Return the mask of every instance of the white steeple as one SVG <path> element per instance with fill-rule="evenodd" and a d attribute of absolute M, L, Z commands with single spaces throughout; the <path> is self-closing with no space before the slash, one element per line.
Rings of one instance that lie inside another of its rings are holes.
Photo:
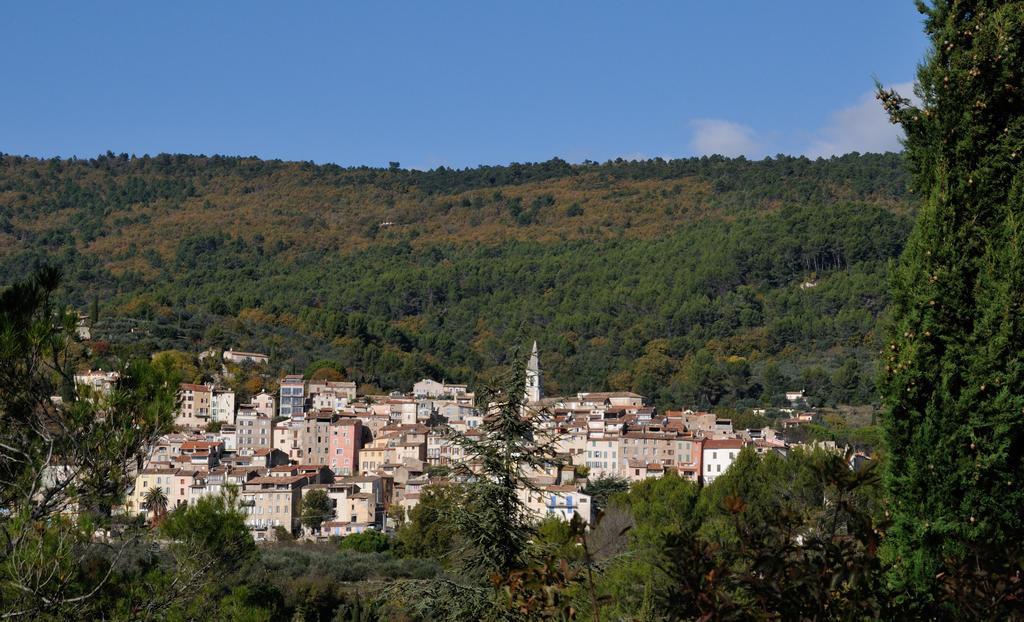
<path fill-rule="evenodd" d="M 534 341 L 531 354 L 526 369 L 526 393 L 525 395 L 527 403 L 535 403 L 540 402 L 542 395 L 542 374 L 540 366 L 537 342 Z"/>

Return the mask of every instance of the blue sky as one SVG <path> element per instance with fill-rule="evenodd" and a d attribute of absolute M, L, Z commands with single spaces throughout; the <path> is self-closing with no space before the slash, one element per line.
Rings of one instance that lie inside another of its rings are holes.
<path fill-rule="evenodd" d="M 814 1 L 532 2 L 176 2 L 27 2 L 6 4 L 0 26 L 0 152 L 41 156 L 90 157 L 108 150 L 135 154 L 171 152 L 241 155 L 380 167 L 393 160 L 417 168 L 537 161 L 557 156 L 569 160 L 690 156 L 716 152 L 757 158 L 776 153 L 817 155 L 898 148 L 898 138 L 870 96 L 874 77 L 907 91 L 927 45 L 911 0 Z"/>

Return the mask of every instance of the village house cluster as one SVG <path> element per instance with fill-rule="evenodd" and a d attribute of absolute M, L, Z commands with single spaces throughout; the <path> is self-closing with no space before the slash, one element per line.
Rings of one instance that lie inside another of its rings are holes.
<path fill-rule="evenodd" d="M 166 494 L 168 509 L 184 505 L 234 486 L 255 540 L 271 540 L 284 532 L 301 535 L 301 499 L 315 489 L 325 491 L 334 508 L 317 533 L 304 533 L 304 537 L 344 536 L 370 529 L 386 531 L 415 507 L 425 486 L 446 483 L 452 467 L 469 461 L 451 432 L 470 437 L 478 435 L 485 420 L 467 386 L 425 379 L 415 384 L 410 394 L 357 395 L 355 382 L 304 379 L 301 374 L 281 377 L 277 393 L 259 393 L 248 403 L 236 405 L 234 392 L 211 385 L 181 384 L 175 430 L 150 448 L 148 461 L 137 472 L 134 488 L 122 509 L 127 513 L 149 517 L 145 494 L 157 486 Z M 520 491 L 521 498 L 538 518 L 553 514 L 569 520 L 574 514 L 589 522 L 593 520 L 591 498 L 584 492 L 587 482 L 602 477 L 619 477 L 633 482 L 673 472 L 689 480 L 709 483 L 728 470 L 745 445 L 759 452 L 787 452 L 788 446 L 773 429 L 734 430 L 732 422 L 709 413 L 688 410 L 660 412 L 632 392 L 585 392 L 563 397 L 545 396 L 538 349 L 535 343 L 527 368 L 526 410 L 544 413 L 536 433 L 553 440 L 560 460 L 528 474 L 533 485 Z M 117 378 L 103 372 L 87 372 L 77 380 L 97 391 L 108 389 Z M 813 420 L 813 414 L 795 415 L 786 425 Z M 263 354 L 227 352 L 224 357 L 259 357 Z"/>

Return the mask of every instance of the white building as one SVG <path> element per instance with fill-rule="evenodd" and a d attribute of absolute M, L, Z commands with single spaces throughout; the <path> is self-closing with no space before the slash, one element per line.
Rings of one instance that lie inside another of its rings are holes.
<path fill-rule="evenodd" d="M 256 364 L 264 364 L 268 363 L 269 359 L 268 355 L 260 353 L 235 351 L 228 350 L 223 353 L 223 361 L 239 364 L 249 362 Z"/>
<path fill-rule="evenodd" d="M 423 379 L 413 385 L 413 396 L 417 398 L 438 398 L 438 397 L 463 395 L 467 393 L 467 385 L 459 384 L 451 384 L 430 379 Z"/>
<path fill-rule="evenodd" d="M 347 404 L 355 401 L 357 396 L 357 386 L 354 381 L 309 380 L 307 394 L 314 395 L 331 396 L 337 400 L 345 400 L 344 403 Z"/>
<path fill-rule="evenodd" d="M 710 439 L 704 442 L 702 459 L 703 469 L 702 476 L 705 484 L 709 484 L 720 475 L 728 470 L 738 456 L 743 446 L 743 441 L 739 439 Z"/>
<path fill-rule="evenodd" d="M 568 485 L 549 485 L 542 487 L 538 490 L 520 490 L 519 495 L 526 502 L 527 508 L 539 521 L 552 514 L 568 522 L 575 514 L 588 523 L 592 520 L 591 497 L 579 491 L 576 486 Z"/>
<path fill-rule="evenodd" d="M 207 440 L 223 442 L 225 452 L 235 452 L 237 449 L 237 435 L 236 430 L 233 424 L 228 424 L 223 426 L 217 433 L 206 433 Z"/>
<path fill-rule="evenodd" d="M 413 395 L 418 398 L 437 397 L 444 394 L 444 383 L 429 379 L 423 379 L 413 385 Z"/>
<path fill-rule="evenodd" d="M 217 422 L 224 424 L 234 425 L 235 421 L 235 393 L 227 389 L 214 389 L 212 393 L 211 404 L 211 420 Z"/>
<path fill-rule="evenodd" d="M 75 384 L 80 387 L 85 385 L 94 392 L 101 395 L 105 395 L 109 393 L 119 379 L 119 373 L 115 371 L 105 372 L 102 370 L 88 370 L 90 371 L 75 373 L 74 378 Z"/>
<path fill-rule="evenodd" d="M 792 404 L 804 399 L 805 395 L 803 389 L 798 391 L 786 391 L 785 396 L 786 400 Z"/>
<path fill-rule="evenodd" d="M 587 442 L 586 449 L 586 465 L 589 469 L 589 478 L 595 478 L 605 476 L 619 476 L 619 438 L 615 436 L 600 436 L 592 434 Z"/>

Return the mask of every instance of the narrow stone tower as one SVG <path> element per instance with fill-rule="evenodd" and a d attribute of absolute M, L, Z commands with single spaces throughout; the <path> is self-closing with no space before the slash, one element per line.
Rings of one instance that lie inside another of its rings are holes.
<path fill-rule="evenodd" d="M 542 395 L 542 374 L 539 359 L 539 354 L 536 340 L 533 344 L 531 355 L 526 368 L 526 403 L 535 403 L 540 402 Z"/>

